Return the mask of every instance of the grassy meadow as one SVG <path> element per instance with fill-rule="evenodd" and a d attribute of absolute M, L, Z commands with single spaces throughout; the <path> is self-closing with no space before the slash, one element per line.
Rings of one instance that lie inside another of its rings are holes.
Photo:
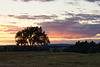
<path fill-rule="evenodd" d="M 74 53 L 60 52 L 55 52 L 57 53 L 51 52 L 0 52 L 0 67 L 100 67 L 100 55 L 99 53 L 87 54 Z"/>

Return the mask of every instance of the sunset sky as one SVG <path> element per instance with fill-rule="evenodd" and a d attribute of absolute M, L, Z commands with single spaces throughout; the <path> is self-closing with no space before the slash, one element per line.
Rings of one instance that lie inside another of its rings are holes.
<path fill-rule="evenodd" d="M 49 38 L 51 42 L 51 44 L 64 43 L 70 44 L 74 44 L 75 42 L 79 40 L 83 41 L 86 40 L 90 41 L 93 40 L 98 43 L 99 41 L 100 43 L 100 0 L 0 0 L 0 45 L 15 45 L 15 36 L 16 32 L 17 32 L 28 26 L 41 26 L 46 33 L 47 33 Z"/>

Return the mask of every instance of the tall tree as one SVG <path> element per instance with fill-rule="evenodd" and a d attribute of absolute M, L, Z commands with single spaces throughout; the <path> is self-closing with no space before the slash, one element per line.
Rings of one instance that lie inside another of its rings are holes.
<path fill-rule="evenodd" d="M 15 38 L 15 39 L 17 43 L 17 45 L 25 46 L 28 45 L 32 45 L 30 46 L 35 45 L 48 45 L 50 42 L 48 37 L 47 34 L 46 35 L 44 31 L 42 31 L 42 27 L 28 27 L 24 29 L 25 30 L 19 31 L 17 32 Z"/>

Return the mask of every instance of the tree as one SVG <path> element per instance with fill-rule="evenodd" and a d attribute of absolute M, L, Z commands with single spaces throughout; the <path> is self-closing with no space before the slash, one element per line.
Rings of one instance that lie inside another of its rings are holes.
<path fill-rule="evenodd" d="M 28 27 L 22 30 L 23 31 L 18 31 L 16 34 L 15 39 L 17 43 L 16 43 L 19 47 L 19 45 L 23 46 L 30 45 L 30 46 L 37 45 L 48 45 L 50 43 L 49 39 L 47 35 L 43 30 L 42 32 L 42 27 Z"/>
<path fill-rule="evenodd" d="M 25 36 L 24 36 L 22 31 L 20 31 L 16 33 L 15 39 L 17 43 L 17 46 L 22 45 L 20 46 L 26 45 L 26 41 L 27 43 Z"/>

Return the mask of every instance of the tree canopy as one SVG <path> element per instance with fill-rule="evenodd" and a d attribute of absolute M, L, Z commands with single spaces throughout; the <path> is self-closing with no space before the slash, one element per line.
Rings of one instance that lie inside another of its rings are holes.
<path fill-rule="evenodd" d="M 82 42 L 84 41 L 81 42 L 79 41 L 77 42 L 75 43 L 77 44 L 67 47 L 69 48 L 65 49 L 65 51 L 72 52 L 87 53 L 93 53 L 100 52 L 100 43 L 97 43 L 93 41 L 90 42 L 86 41 Z"/>
<path fill-rule="evenodd" d="M 48 45 L 50 43 L 49 39 L 47 35 L 43 30 L 42 32 L 42 27 L 26 27 L 26 28 L 22 30 L 17 32 L 15 36 L 16 45 L 20 46 L 19 45 L 24 46 L 31 45 L 29 46 L 38 45 Z"/>

